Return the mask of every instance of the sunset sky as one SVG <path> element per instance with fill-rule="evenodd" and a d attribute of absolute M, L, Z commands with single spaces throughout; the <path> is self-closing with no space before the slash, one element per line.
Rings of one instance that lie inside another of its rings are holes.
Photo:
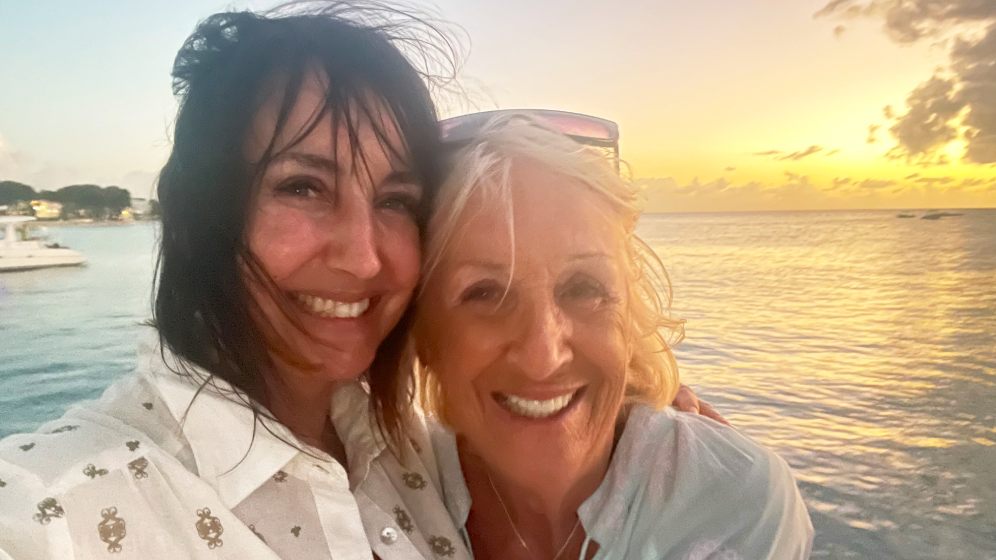
<path fill-rule="evenodd" d="M 465 109 L 543 107 L 589 113 L 619 122 L 623 154 L 646 193 L 648 211 L 710 211 L 845 208 L 995 207 L 996 199 L 996 73 L 996 4 L 957 0 L 860 0 L 745 0 L 596 2 L 592 0 L 441 0 L 437 3 L 420 2 L 463 29 L 470 47 L 462 77 L 472 101 L 443 106 L 444 117 Z M 81 2 L 0 0 L 0 179 L 20 180 L 42 190 L 83 182 L 125 186 L 137 196 L 147 196 L 169 149 L 169 127 L 175 108 L 168 76 L 175 52 L 200 18 L 225 8 L 270 7 L 274 2 L 143 2 L 100 0 Z"/>

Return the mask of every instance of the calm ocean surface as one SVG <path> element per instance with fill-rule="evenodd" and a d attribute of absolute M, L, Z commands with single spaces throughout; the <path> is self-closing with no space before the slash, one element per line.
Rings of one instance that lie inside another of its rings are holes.
<path fill-rule="evenodd" d="M 646 215 L 641 226 L 642 234 L 661 255 L 675 284 L 675 315 L 687 319 L 686 338 L 677 351 L 683 377 L 742 430 L 779 452 L 792 465 L 817 527 L 814 558 L 921 559 L 996 559 L 996 210 L 979 210 L 936 221 L 895 218 L 895 211 Z M 59 241 L 87 254 L 89 267 L 0 274 L 0 436 L 30 429 L 60 414 L 72 401 L 97 397 L 108 383 L 132 369 L 140 322 L 148 317 L 156 229 L 151 223 L 128 226 L 52 228 Z"/>

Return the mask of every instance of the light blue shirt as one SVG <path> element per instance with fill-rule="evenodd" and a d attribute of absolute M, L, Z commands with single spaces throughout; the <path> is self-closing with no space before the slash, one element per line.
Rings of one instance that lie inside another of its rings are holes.
<path fill-rule="evenodd" d="M 602 483 L 577 511 L 587 537 L 584 548 L 590 548 L 592 540 L 599 545 L 595 560 L 673 559 L 678 560 L 789 560 L 809 558 L 814 533 L 809 515 L 786 462 L 739 432 L 698 415 L 681 413 L 669 408 L 659 412 L 646 405 L 633 408 Z M 446 506 L 466 541 L 466 523 L 472 502 L 460 466 L 455 437 L 437 425 L 430 430 L 439 463 Z"/>

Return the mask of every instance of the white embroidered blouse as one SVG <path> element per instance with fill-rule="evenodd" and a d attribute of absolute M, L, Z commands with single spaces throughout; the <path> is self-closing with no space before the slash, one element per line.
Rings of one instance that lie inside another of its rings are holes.
<path fill-rule="evenodd" d="M 146 560 L 188 558 L 235 559 L 371 559 L 373 553 L 383 560 L 421 558 L 452 560 L 471 558 L 445 509 L 440 493 L 437 467 L 424 427 L 410 440 L 405 466 L 388 450 L 371 423 L 367 394 L 359 383 L 347 385 L 332 395 L 332 422 L 347 450 L 348 470 L 327 454 L 302 444 L 283 425 L 255 422 L 251 411 L 221 394 L 232 389 L 221 380 L 198 393 L 199 382 L 175 374 L 163 362 L 157 346 L 145 345 L 136 373 L 113 384 L 98 401 L 74 406 L 63 417 L 32 434 L 13 435 L 0 442 L 0 560 L 134 558 Z M 308 450 L 305 454 L 281 439 Z"/>

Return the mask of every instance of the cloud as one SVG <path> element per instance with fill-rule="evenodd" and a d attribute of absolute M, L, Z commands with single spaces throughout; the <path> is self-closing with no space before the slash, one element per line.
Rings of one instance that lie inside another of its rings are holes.
<path fill-rule="evenodd" d="M 920 174 L 918 173 L 914 173 L 910 175 L 906 177 L 905 176 L 905 180 L 909 180 L 914 179 L 920 177 Z"/>
<path fill-rule="evenodd" d="M 879 190 L 894 185 L 896 182 L 892 180 L 887 180 L 865 179 L 858 184 L 862 189 L 873 190 Z"/>
<path fill-rule="evenodd" d="M 829 150 L 822 155 L 825 157 L 829 157 L 837 154 L 841 152 L 842 150 L 838 148 L 838 149 Z"/>
<path fill-rule="evenodd" d="M 877 131 L 881 128 L 881 125 L 875 125 L 873 124 L 868 126 L 868 135 L 866 139 L 866 144 L 873 144 L 878 142 L 878 138 L 876 136 Z"/>
<path fill-rule="evenodd" d="M 750 155 L 759 156 L 768 156 L 777 155 L 783 153 L 781 150 L 766 150 L 768 151 L 756 152 L 755 152 Z"/>
<path fill-rule="evenodd" d="M 890 106 L 883 109 L 886 118 L 897 120 L 889 130 L 897 143 L 889 155 L 920 163 L 936 164 L 934 157 L 942 148 L 958 138 L 965 140 L 964 161 L 977 164 L 996 164 L 996 64 L 996 2 L 989 0 L 832 0 L 816 13 L 814 17 L 830 17 L 840 19 L 870 17 L 884 20 L 886 33 L 896 42 L 906 44 L 941 36 L 949 36 L 953 39 L 945 43 L 949 56 L 947 65 L 911 91 L 906 100 L 906 112 L 898 116 Z"/>
<path fill-rule="evenodd" d="M 729 166 L 725 168 L 724 171 L 729 172 L 731 172 L 736 170 L 736 167 L 730 166 Z"/>
<path fill-rule="evenodd" d="M 791 153 L 777 159 L 783 161 L 798 161 L 804 158 L 817 153 L 825 149 L 823 146 L 813 145 L 804 150 Z"/>
<path fill-rule="evenodd" d="M 833 33 L 836 38 L 840 38 L 845 32 L 847 28 L 843 25 L 838 25 L 834 28 Z"/>

